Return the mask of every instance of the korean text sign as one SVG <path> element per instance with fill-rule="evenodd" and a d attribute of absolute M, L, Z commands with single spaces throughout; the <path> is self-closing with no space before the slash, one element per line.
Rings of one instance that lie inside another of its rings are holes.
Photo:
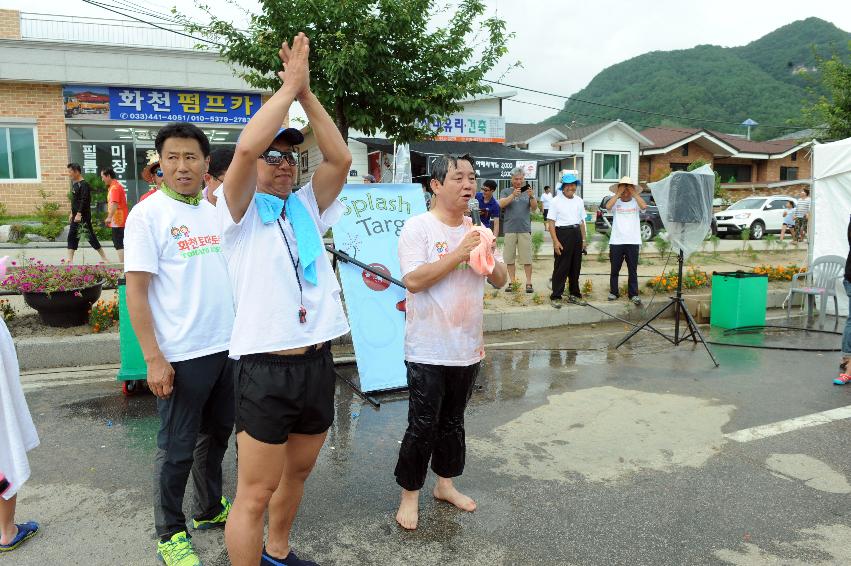
<path fill-rule="evenodd" d="M 362 390 L 368 392 L 406 387 L 406 370 L 404 364 L 405 290 L 385 279 L 352 264 L 338 263 Z M 427 212 L 421 186 L 416 184 L 352 184 L 344 187 L 339 200 L 346 206 L 343 217 L 333 228 L 334 246 L 380 273 L 385 273 L 398 280 L 402 279 L 398 255 L 398 238 L 405 221 L 411 216 Z"/>

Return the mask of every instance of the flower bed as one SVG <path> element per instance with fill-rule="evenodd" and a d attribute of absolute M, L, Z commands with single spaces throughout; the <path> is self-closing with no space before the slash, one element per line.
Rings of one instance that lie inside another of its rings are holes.
<path fill-rule="evenodd" d="M 766 264 L 764 265 L 760 265 L 754 268 L 753 273 L 761 275 L 767 275 L 769 281 L 791 281 L 793 275 L 806 271 L 806 268 L 793 264 L 785 265 L 776 265 L 774 266 Z"/>
<path fill-rule="evenodd" d="M 22 266 L 16 267 L 15 261 L 10 263 L 12 268 L 0 284 L 4 290 L 13 291 L 21 293 L 44 293 L 49 295 L 56 292 L 73 291 L 79 296 L 79 290 L 101 283 L 105 286 L 115 286 L 121 274 L 120 270 L 109 268 L 103 265 L 72 265 L 64 263 L 57 265 L 46 264 L 31 257 Z"/>
<path fill-rule="evenodd" d="M 710 278 L 706 272 L 694 267 L 689 267 L 683 271 L 683 289 L 695 289 L 710 286 Z M 672 270 L 665 274 L 654 277 L 647 282 L 647 286 L 658 292 L 667 292 L 674 291 L 678 285 L 678 274 L 676 270 Z"/>

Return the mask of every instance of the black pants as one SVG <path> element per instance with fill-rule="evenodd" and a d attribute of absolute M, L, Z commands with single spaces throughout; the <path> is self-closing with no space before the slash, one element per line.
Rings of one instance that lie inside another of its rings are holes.
<path fill-rule="evenodd" d="M 628 296 L 631 298 L 639 295 L 638 286 L 637 269 L 640 245 L 636 244 L 616 244 L 610 246 L 610 260 L 611 264 L 610 279 L 610 293 L 614 295 L 619 295 L 618 280 L 619 274 L 624 260 L 626 260 L 628 272 Z"/>
<path fill-rule="evenodd" d="M 410 491 L 420 490 L 424 484 L 430 459 L 432 469 L 439 477 L 450 478 L 460 476 L 464 469 L 466 447 L 465 443 L 464 412 L 471 395 L 474 383 L 479 371 L 480 363 L 469 366 L 455 367 L 406 362 L 409 399 L 408 426 L 401 445 L 395 472 L 397 483 L 403 488 Z"/>
<path fill-rule="evenodd" d="M 77 250 L 79 243 L 79 231 L 81 224 L 87 232 L 89 245 L 95 250 L 99 250 L 101 248 L 101 244 L 97 238 L 90 216 L 82 216 L 81 221 L 79 222 L 71 222 L 68 236 L 67 245 L 67 249 Z"/>
<path fill-rule="evenodd" d="M 156 534 L 163 541 L 179 532 L 187 530 L 183 507 L 185 488 L 191 472 L 195 492 L 194 511 L 195 518 L 211 518 L 221 510 L 222 483 L 221 465 L 233 427 L 235 410 L 233 373 L 226 351 L 185 361 L 171 363 L 175 371 L 174 388 L 170 399 L 156 401 L 161 422 L 157 440 L 154 485 Z"/>
<path fill-rule="evenodd" d="M 565 289 L 565 282 L 569 280 L 569 295 L 581 298 L 581 292 L 579 282 L 582 258 L 582 239 L 580 227 L 555 227 L 556 235 L 563 248 L 560 255 L 554 253 L 554 264 L 552 278 L 552 290 L 551 299 L 561 299 Z"/>
<path fill-rule="evenodd" d="M 124 250 L 124 239 L 125 227 L 113 227 L 111 230 L 113 243 L 116 250 Z"/>

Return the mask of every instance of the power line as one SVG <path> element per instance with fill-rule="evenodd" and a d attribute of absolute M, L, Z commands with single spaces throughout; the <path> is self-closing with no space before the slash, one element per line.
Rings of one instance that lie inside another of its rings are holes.
<path fill-rule="evenodd" d="M 682 120 L 690 122 L 705 122 L 721 124 L 741 126 L 738 122 L 705 118 L 690 117 L 632 108 L 614 105 L 582 99 L 572 96 L 568 96 L 504 83 L 497 81 L 493 81 L 485 79 L 482 81 L 506 87 L 582 103 L 625 111 L 652 115 Z M 805 129 L 809 126 L 802 126 L 759 124 L 760 127 L 789 130 Z M 558 110 L 564 110 L 564 108 Z"/>
<path fill-rule="evenodd" d="M 698 132 L 693 130 L 701 131 L 701 128 L 689 129 L 670 127 L 664 127 L 657 125 L 652 125 L 631 121 L 628 124 L 648 128 L 663 128 L 667 130 L 678 132 L 689 135 L 693 135 Z M 512 98 L 507 98 L 503 101 L 522 104 L 559 111 L 565 110 L 551 106 Z M 572 110 L 567 110 L 568 114 L 607 121 L 612 121 L 612 118 L 591 114 L 576 112 Z M 776 140 L 767 140 L 760 142 L 752 142 L 756 143 L 776 145 L 784 150 L 791 149 L 787 142 Z M 732 143 L 727 140 L 721 140 L 727 143 Z M 741 141 L 753 141 L 744 139 Z"/>
<path fill-rule="evenodd" d="M 198 37 L 175 30 L 164 27 L 154 23 L 123 12 L 103 4 L 94 0 L 82 0 L 83 2 L 123 16 L 139 22 L 144 23 L 160 30 L 180 35 L 198 41 L 211 44 L 219 47 L 223 47 L 225 46 L 214 41 Z"/>

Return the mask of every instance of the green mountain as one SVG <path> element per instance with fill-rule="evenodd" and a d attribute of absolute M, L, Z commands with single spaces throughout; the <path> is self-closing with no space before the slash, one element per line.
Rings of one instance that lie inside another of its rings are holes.
<path fill-rule="evenodd" d="M 743 133 L 743 128 L 735 125 L 749 118 L 766 125 L 802 124 L 800 109 L 807 97 L 806 87 L 817 86 L 813 72 L 816 62 L 815 52 L 828 57 L 835 53 L 847 57 L 851 34 L 821 19 L 809 18 L 782 27 L 744 46 L 729 48 L 710 45 L 701 45 L 685 50 L 650 52 L 609 67 L 597 74 L 586 87 L 572 96 L 579 99 L 614 106 L 610 107 L 569 100 L 562 111 L 542 122 L 555 124 L 576 123 L 585 124 L 619 118 L 640 129 L 651 126 L 700 127 L 734 133 Z M 793 126 L 786 130 L 757 126 L 752 132 L 755 139 L 773 138 L 798 128 Z M 621 108 L 635 109 L 675 116 L 706 119 L 697 121 L 629 111 Z M 720 124 L 709 120 L 719 120 L 733 124 Z"/>

